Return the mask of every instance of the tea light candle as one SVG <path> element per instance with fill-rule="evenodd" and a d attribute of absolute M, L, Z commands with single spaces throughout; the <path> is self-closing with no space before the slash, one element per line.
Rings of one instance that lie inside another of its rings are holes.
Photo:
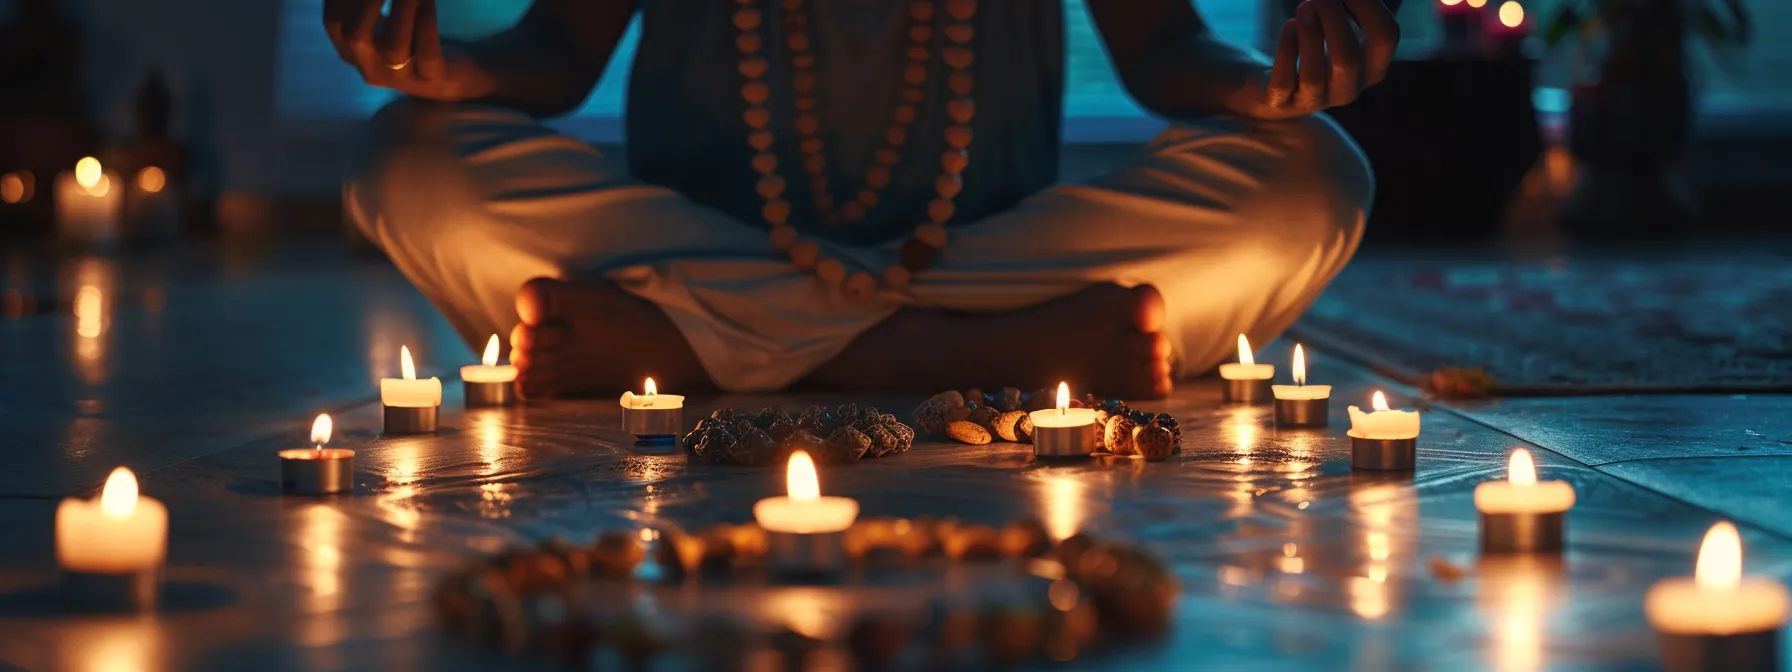
<path fill-rule="evenodd" d="M 1712 526 L 1704 537 L 1697 559 L 1694 578 L 1669 578 L 1652 585 L 1645 598 L 1646 616 L 1657 633 L 1663 667 L 1668 670 L 1763 670 L 1779 668 L 1779 638 L 1787 619 L 1789 601 L 1787 589 L 1775 579 L 1742 575 L 1741 542 L 1736 528 L 1730 522 L 1720 522 Z"/>
<path fill-rule="evenodd" d="M 1272 364 L 1256 364 L 1248 339 L 1243 333 L 1237 339 L 1239 362 L 1222 364 L 1218 371 L 1224 381 L 1223 398 L 1226 403 L 1241 404 L 1267 404 L 1272 400 L 1271 387 L 1275 370 Z"/>
<path fill-rule="evenodd" d="M 807 574 L 835 572 L 844 567 L 844 533 L 855 522 L 860 505 L 849 497 L 821 497 L 815 463 L 807 452 L 798 449 L 791 455 L 787 468 L 787 496 L 766 498 L 756 502 L 753 509 L 755 520 L 767 533 L 767 559 L 772 568 L 786 573 Z"/>
<path fill-rule="evenodd" d="M 685 396 L 659 394 L 654 380 L 648 377 L 644 382 L 644 394 L 636 395 L 631 391 L 625 391 L 621 398 L 623 429 L 644 441 L 655 441 L 675 438 L 682 428 L 682 410 Z"/>
<path fill-rule="evenodd" d="M 518 374 L 514 366 L 497 364 L 499 353 L 499 340 L 497 334 L 492 334 L 484 350 L 481 364 L 462 366 L 460 371 L 463 382 L 465 402 L 468 407 L 484 407 L 507 406 L 513 404 L 516 398 L 515 383 Z"/>
<path fill-rule="evenodd" d="M 1095 409 L 1069 407 L 1070 395 L 1067 383 L 1061 383 L 1058 389 L 1055 408 L 1034 411 L 1029 414 L 1033 424 L 1033 444 L 1036 458 L 1086 458 L 1097 451 L 1097 426 Z"/>
<path fill-rule="evenodd" d="M 314 422 L 311 432 L 312 449 L 291 449 L 279 451 L 282 469 L 282 491 L 289 494 L 322 495 L 353 491 L 353 450 L 323 448 L 332 435 L 333 423 L 328 414 L 320 414 Z"/>
<path fill-rule="evenodd" d="M 401 346 L 401 379 L 381 379 L 381 395 L 384 418 L 384 429 L 387 434 L 433 433 L 438 430 L 438 410 L 441 403 L 442 389 L 439 379 L 433 377 L 422 380 L 417 380 L 415 367 L 407 346 Z"/>
<path fill-rule="evenodd" d="M 139 495 L 137 479 L 128 468 L 119 467 L 110 474 L 98 499 L 67 498 L 59 504 L 55 519 L 57 560 L 70 598 L 87 607 L 121 610 L 153 610 L 159 593 L 160 573 L 167 552 L 167 508 L 157 500 Z"/>
<path fill-rule="evenodd" d="M 1475 503 L 1480 515 L 1481 549 L 1483 553 L 1559 553 L 1563 550 L 1565 512 L 1575 503 L 1575 490 L 1564 481 L 1538 481 L 1533 459 L 1527 450 L 1519 448 L 1510 455 L 1507 480 L 1482 483 L 1475 489 Z"/>
<path fill-rule="evenodd" d="M 116 176 L 105 172 L 97 158 L 86 157 L 78 161 L 73 172 L 65 171 L 58 176 L 55 185 L 55 209 L 59 229 L 66 238 L 91 243 L 112 243 L 119 237 L 125 186 Z"/>
<path fill-rule="evenodd" d="M 1416 439 L 1420 431 L 1420 417 L 1417 411 L 1391 410 L 1383 393 L 1377 390 L 1372 397 L 1373 412 L 1366 413 L 1354 405 L 1348 408 L 1352 428 L 1346 433 L 1352 440 L 1353 468 L 1362 469 L 1400 471 L 1413 470 L 1416 459 Z"/>
<path fill-rule="evenodd" d="M 1330 385 L 1306 385 L 1306 367 L 1303 346 L 1296 344 L 1293 357 L 1292 374 L 1295 385 L 1276 385 L 1272 387 L 1274 398 L 1274 416 L 1276 424 L 1283 427 L 1323 427 L 1328 424 Z"/>

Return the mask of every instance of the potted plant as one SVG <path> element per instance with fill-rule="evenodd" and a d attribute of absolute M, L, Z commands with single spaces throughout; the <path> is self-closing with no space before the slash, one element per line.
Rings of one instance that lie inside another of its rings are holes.
<path fill-rule="evenodd" d="M 1571 39 L 1576 43 L 1576 72 L 1586 80 L 1572 86 L 1567 146 L 1582 166 L 1581 177 L 1563 207 L 1564 226 L 1584 235 L 1669 233 L 1687 228 L 1700 219 L 1696 196 L 1680 171 L 1678 161 L 1687 140 L 1693 113 L 1693 83 L 1687 60 L 1687 43 L 1696 36 L 1714 49 L 1740 48 L 1748 43 L 1751 22 L 1741 0 L 1566 0 L 1558 9 L 1542 35 L 1550 48 Z"/>

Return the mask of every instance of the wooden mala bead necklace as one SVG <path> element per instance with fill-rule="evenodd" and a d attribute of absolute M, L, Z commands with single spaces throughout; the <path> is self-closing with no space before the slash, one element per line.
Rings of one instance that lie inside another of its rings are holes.
<path fill-rule="evenodd" d="M 786 198 L 788 184 L 773 148 L 775 138 L 768 103 L 772 92 L 765 75 L 769 71 L 767 13 L 756 0 L 733 0 L 738 6 L 733 16 L 741 58 L 739 63 L 749 144 L 755 151 L 750 165 L 759 176 L 757 191 L 764 201 L 761 213 L 770 226 L 771 245 L 788 255 L 797 268 L 812 271 L 824 282 L 853 298 L 863 298 L 881 287 L 900 291 L 908 286 L 914 274 L 934 263 L 947 242 L 946 224 L 955 214 L 954 199 L 962 190 L 975 113 L 972 39 L 977 0 L 915 0 L 908 3 L 907 58 L 901 74 L 899 95 L 887 129 L 853 199 L 836 204 L 828 177 L 825 144 L 820 134 L 815 63 L 805 0 L 777 0 L 782 10 L 782 36 L 790 70 L 792 123 L 815 213 L 829 227 L 859 223 L 879 205 L 926 95 L 925 87 L 936 57 L 947 65 L 947 88 L 952 95 L 945 108 L 951 122 L 944 131 L 945 149 L 939 157 L 941 171 L 935 180 L 935 197 L 927 206 L 927 220 L 919 223 L 900 249 L 900 262 L 883 268 L 880 278 L 862 270 L 848 275 L 841 260 L 821 257 L 818 243 L 804 239 L 790 222 L 792 203 Z"/>

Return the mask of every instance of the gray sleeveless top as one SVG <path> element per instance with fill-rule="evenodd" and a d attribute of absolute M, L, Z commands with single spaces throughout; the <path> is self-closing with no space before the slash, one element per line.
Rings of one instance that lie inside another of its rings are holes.
<path fill-rule="evenodd" d="M 638 179 L 678 190 L 700 204 L 722 211 L 752 226 L 765 227 L 748 144 L 735 28 L 730 17 L 739 4 L 733 0 L 642 0 L 642 30 L 627 97 L 626 134 L 629 168 Z M 951 225 L 971 222 L 1008 207 L 1055 181 L 1064 73 L 1063 9 L 1059 0 L 981 0 L 974 20 L 975 117 L 967 171 Z M 889 124 L 899 94 L 906 47 L 907 2 L 896 0 L 806 0 L 817 79 L 818 114 L 834 198 L 842 204 L 854 197 Z M 781 30 L 782 2 L 754 0 L 764 10 L 765 54 L 772 65 L 765 79 L 773 90 L 768 104 L 793 224 L 806 234 L 859 245 L 902 238 L 925 219 L 945 142 L 948 67 L 937 58 L 939 30 L 924 101 L 880 202 L 862 222 L 832 227 L 820 222 L 813 209 L 792 124 L 790 73 Z"/>

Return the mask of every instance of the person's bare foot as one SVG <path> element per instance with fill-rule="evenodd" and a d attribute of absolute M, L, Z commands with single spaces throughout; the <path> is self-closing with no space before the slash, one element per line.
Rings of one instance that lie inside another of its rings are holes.
<path fill-rule="evenodd" d="M 1002 314 L 951 314 L 933 310 L 905 309 L 860 336 L 842 353 L 806 378 L 805 385 L 842 390 L 934 392 L 950 389 L 1013 386 L 1031 390 L 1067 381 L 1076 390 L 1133 399 L 1166 397 L 1172 389 L 1170 345 L 1162 333 L 1165 316 L 1162 294 L 1149 285 L 1129 288 L 1103 283 L 1063 298 Z"/>
<path fill-rule="evenodd" d="M 511 332 L 512 362 L 519 370 L 519 388 L 525 398 L 543 398 L 590 393 L 619 393 L 623 390 L 639 390 L 644 378 L 652 376 L 663 389 L 682 393 L 704 391 L 714 387 L 678 329 L 659 308 L 603 279 L 571 281 L 537 278 L 529 281 L 517 292 L 516 305 L 520 322 Z"/>

